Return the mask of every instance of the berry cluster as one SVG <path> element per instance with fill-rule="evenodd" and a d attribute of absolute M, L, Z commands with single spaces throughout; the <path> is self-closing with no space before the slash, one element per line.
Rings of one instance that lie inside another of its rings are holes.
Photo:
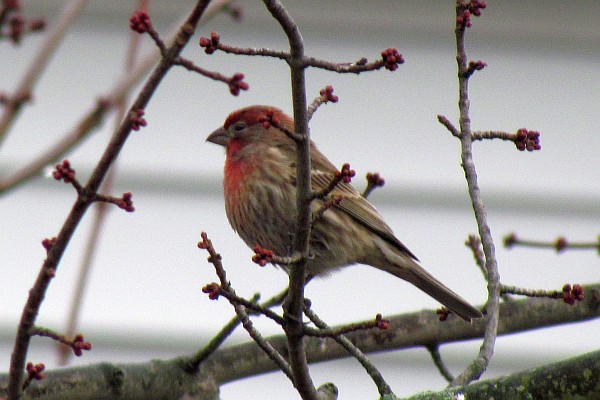
<path fill-rule="evenodd" d="M 92 346 L 90 342 L 88 342 L 84 341 L 84 336 L 80 334 L 79 334 L 77 335 L 76 335 L 72 342 L 71 346 L 76 357 L 77 356 L 81 356 L 83 351 L 84 350 L 88 351 L 91 350 Z"/>
<path fill-rule="evenodd" d="M 457 16 L 456 21 L 458 25 L 469 28 L 472 24 L 471 15 L 478 17 L 481 15 L 481 10 L 486 8 L 487 6 L 486 2 L 481 0 L 471 0 L 471 2 L 465 6 L 462 15 Z"/>
<path fill-rule="evenodd" d="M 131 29 L 141 34 L 149 31 L 152 26 L 150 18 L 147 12 L 143 10 L 137 10 L 130 18 L 130 29 Z"/>
<path fill-rule="evenodd" d="M 464 75 L 469 78 L 475 71 L 479 71 L 485 68 L 487 65 L 486 63 L 480 60 L 475 61 L 471 61 L 470 60 L 466 71 Z"/>
<path fill-rule="evenodd" d="M 473 60 L 469 62 L 468 67 L 471 70 L 481 70 L 488 65 L 484 62 L 480 60 L 474 61 Z"/>
<path fill-rule="evenodd" d="M 383 319 L 382 315 L 377 313 L 375 321 L 378 328 L 382 330 L 388 329 L 390 324 L 390 321 L 386 319 Z"/>
<path fill-rule="evenodd" d="M 399 65 L 404 63 L 403 56 L 394 48 L 388 48 L 381 53 L 385 68 L 391 71 L 395 71 L 399 66 Z"/>
<path fill-rule="evenodd" d="M 206 249 L 209 247 L 209 243 L 207 237 L 203 236 L 205 235 L 203 231 L 202 236 L 202 240 L 196 244 L 199 249 Z"/>
<path fill-rule="evenodd" d="M 258 122 L 262 124 L 265 129 L 267 129 L 271 127 L 272 126 L 276 127 L 280 126 L 280 121 L 278 117 L 274 115 L 274 114 L 273 110 L 266 110 L 265 114 L 263 116 L 259 117 Z"/>
<path fill-rule="evenodd" d="M 564 237 L 558 237 L 555 242 L 554 244 L 555 250 L 556 248 L 557 253 L 559 253 L 563 251 L 567 248 L 568 244 L 568 242 L 566 238 Z"/>
<path fill-rule="evenodd" d="M 147 122 L 144 117 L 144 113 L 145 114 L 143 109 L 138 109 L 136 110 L 131 112 L 130 115 L 130 119 L 132 123 L 132 128 L 134 131 L 138 131 L 142 127 L 143 127 L 147 126 Z"/>
<path fill-rule="evenodd" d="M 525 150 L 530 151 L 539 150 L 541 149 L 540 140 L 540 133 L 536 131 L 529 131 L 525 128 L 520 128 L 516 133 L 514 142 L 518 150 L 523 151 Z"/>
<path fill-rule="evenodd" d="M 249 84 L 243 81 L 244 77 L 244 74 L 240 73 L 235 73 L 232 77 L 228 79 L 227 83 L 229 87 L 230 93 L 235 96 L 239 95 L 241 89 L 242 90 L 248 90 L 249 88 Z"/>
<path fill-rule="evenodd" d="M 443 322 L 446 321 L 451 312 L 448 308 L 444 307 L 442 307 L 438 309 L 437 308 L 436 313 L 438 316 L 439 321 Z"/>
<path fill-rule="evenodd" d="M 132 212 L 136 209 L 133 207 L 132 194 L 131 192 L 125 192 L 122 197 L 116 204 L 119 208 L 123 209 L 128 212 Z"/>
<path fill-rule="evenodd" d="M 572 305 L 579 301 L 584 301 L 584 292 L 583 287 L 579 284 L 575 284 L 572 286 L 569 284 L 565 284 L 562 289 L 563 293 L 563 298 L 566 303 Z"/>
<path fill-rule="evenodd" d="M 355 176 L 355 171 L 350 168 L 350 164 L 349 163 L 345 163 L 342 167 L 341 171 L 336 171 L 334 175 L 335 179 L 338 179 L 339 181 L 343 181 L 344 183 L 349 184 L 354 176 Z"/>
<path fill-rule="evenodd" d="M 511 232 L 510 234 L 506 235 L 503 239 L 503 243 L 506 248 L 510 248 L 517 244 L 517 243 L 519 239 L 515 232 Z"/>
<path fill-rule="evenodd" d="M 366 174 L 366 179 L 368 184 L 373 186 L 376 187 L 382 187 L 385 185 L 385 181 L 383 177 L 381 177 L 379 173 L 375 172 L 376 173 L 370 173 L 370 172 Z"/>
<path fill-rule="evenodd" d="M 52 238 L 46 238 L 42 240 L 42 245 L 46 251 L 47 252 L 49 252 L 53 245 L 56 243 L 57 239 L 58 238 L 54 237 Z"/>
<path fill-rule="evenodd" d="M 385 183 L 385 180 L 381 177 L 379 173 L 370 173 L 370 172 L 366 174 L 367 185 L 362 195 L 365 199 L 366 198 L 370 195 L 375 188 L 379 187 L 383 187 Z"/>
<path fill-rule="evenodd" d="M 8 10 L 16 11 L 20 11 L 21 9 L 21 5 L 19 0 L 3 0 L 3 6 L 5 10 L 10 11 Z"/>
<path fill-rule="evenodd" d="M 40 31 L 44 29 L 46 25 L 45 19 L 27 19 L 23 16 L 21 4 L 19 0 L 3 0 L 0 6 L 0 39 L 7 37 L 11 40 L 14 45 L 19 44 L 24 34 L 30 32 Z M 3 29 L 5 22 L 7 25 L 7 30 Z"/>
<path fill-rule="evenodd" d="M 213 300 L 217 300 L 219 298 L 220 294 L 221 286 L 214 282 L 204 286 L 201 291 L 208 294 L 209 299 Z"/>
<path fill-rule="evenodd" d="M 256 254 L 252 257 L 252 261 L 262 267 L 269 263 L 273 261 L 274 253 L 272 250 L 265 249 L 258 245 L 256 245 L 253 250 Z"/>
<path fill-rule="evenodd" d="M 45 375 L 43 372 L 45 368 L 45 366 L 43 363 L 39 363 L 34 365 L 32 362 L 28 362 L 26 366 L 26 370 L 28 374 L 28 379 L 31 380 L 39 380 L 43 379 Z"/>
<path fill-rule="evenodd" d="M 216 32 L 211 32 L 210 38 L 205 37 L 201 37 L 199 41 L 199 46 L 205 48 L 205 53 L 210 55 L 214 53 L 218 48 L 220 37 L 218 33 Z"/>
<path fill-rule="evenodd" d="M 481 9 L 485 9 L 487 6 L 486 2 L 482 0 L 471 0 L 471 1 L 469 5 L 469 9 L 473 15 L 479 17 L 481 14 Z"/>
<path fill-rule="evenodd" d="M 324 89 L 320 90 L 320 94 L 322 102 L 325 103 L 329 102 L 336 103 L 339 99 L 339 97 L 333 94 L 334 89 L 333 86 L 329 85 L 324 88 Z"/>
<path fill-rule="evenodd" d="M 52 174 L 53 178 L 57 180 L 62 180 L 66 183 L 72 183 L 75 178 L 75 171 L 71 168 L 70 163 L 66 158 L 62 163 L 56 164 L 55 169 Z"/>

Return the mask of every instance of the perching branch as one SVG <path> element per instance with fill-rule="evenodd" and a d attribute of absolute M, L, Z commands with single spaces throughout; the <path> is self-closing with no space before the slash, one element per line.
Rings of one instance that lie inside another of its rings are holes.
<path fill-rule="evenodd" d="M 197 387 L 217 391 L 219 385 L 278 369 L 271 359 L 252 341 L 219 349 L 203 362 L 197 374 L 191 374 L 185 367 L 189 358 L 137 364 L 121 365 L 105 363 L 97 365 L 52 371 L 45 371 L 46 379 L 32 383 L 39 392 L 45 392 L 52 388 L 60 387 L 65 398 L 70 394 L 87 392 L 88 396 L 76 397 L 82 400 L 96 398 L 98 390 L 117 390 L 134 398 L 165 398 L 155 396 L 166 391 L 184 393 Z M 359 331 L 344 335 L 365 353 L 423 347 L 433 344 L 439 345 L 480 338 L 484 335 L 486 327 L 485 319 L 476 320 L 471 326 L 458 318 L 450 318 L 444 322 L 439 321 L 433 309 L 390 317 L 390 327 L 384 331 L 379 330 Z M 501 304 L 498 334 L 505 335 L 537 330 L 531 334 L 541 337 L 543 332 L 540 328 L 600 319 L 600 283 L 583 286 L 585 292 L 589 294 L 584 301 L 572 306 L 554 299 L 538 298 L 519 299 Z M 349 357 L 348 351 L 332 339 L 306 338 L 307 357 L 310 363 Z M 277 351 L 286 352 L 287 340 L 283 334 L 266 338 Z M 0 375 L 0 396 L 6 396 L 7 375 Z M 106 379 L 114 376 L 123 376 L 118 380 Z M 477 382 L 468 387 L 481 388 Z M 141 397 L 139 388 L 146 388 Z M 138 393 L 138 397 L 133 397 L 133 393 Z"/>
<path fill-rule="evenodd" d="M 290 46 L 290 57 L 287 61 L 290 68 L 292 93 L 294 128 L 296 133 L 304 138 L 300 141 L 296 141 L 297 151 L 296 188 L 297 186 L 296 207 L 297 213 L 296 234 L 293 245 L 294 252 L 301 254 L 303 258 L 290 269 L 289 290 L 284 309 L 284 317 L 287 321 L 284 328 L 288 341 L 289 360 L 293 375 L 293 382 L 295 387 L 304 400 L 317 400 L 317 393 L 309 373 L 304 344 L 303 325 L 302 321 L 304 302 L 304 287 L 306 276 L 306 258 L 309 254 L 311 185 L 310 176 L 310 147 L 305 81 L 304 48 L 303 40 L 298 27 L 283 6 L 278 0 L 264 0 L 265 5 L 274 18 L 279 22 L 288 39 Z"/>

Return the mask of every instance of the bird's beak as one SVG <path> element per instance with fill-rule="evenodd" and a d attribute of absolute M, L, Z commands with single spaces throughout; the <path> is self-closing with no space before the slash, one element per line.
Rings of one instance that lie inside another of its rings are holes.
<path fill-rule="evenodd" d="M 229 134 L 227 130 L 222 127 L 220 127 L 209 135 L 206 139 L 207 142 L 210 142 L 218 145 L 225 146 L 226 146 L 230 138 L 229 139 Z"/>

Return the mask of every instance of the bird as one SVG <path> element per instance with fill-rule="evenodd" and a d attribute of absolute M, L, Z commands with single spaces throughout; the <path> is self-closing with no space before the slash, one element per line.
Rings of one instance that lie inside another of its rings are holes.
<path fill-rule="evenodd" d="M 294 129 L 294 121 L 279 108 L 261 105 L 255 105 L 240 109 L 229 114 L 223 125 L 209 135 L 205 141 L 224 147 L 226 156 L 223 183 L 226 216 L 232 228 L 250 248 L 260 247 L 280 256 L 289 256 L 294 253 L 293 242 L 296 230 L 296 169 L 297 157 L 295 140 L 290 136 Z M 373 205 L 349 183 L 341 179 L 325 198 L 316 197 L 309 206 L 313 219 L 309 241 L 309 255 L 306 262 L 307 281 L 314 277 L 324 277 L 337 270 L 355 264 L 366 264 L 409 282 L 438 301 L 467 322 L 482 317 L 482 312 L 446 286 L 423 268 L 416 257 L 396 236 Z M 310 139 L 311 173 L 311 187 L 314 192 L 330 187 L 338 169 L 317 148 L 314 142 Z M 289 272 L 289 265 L 279 265 Z"/>

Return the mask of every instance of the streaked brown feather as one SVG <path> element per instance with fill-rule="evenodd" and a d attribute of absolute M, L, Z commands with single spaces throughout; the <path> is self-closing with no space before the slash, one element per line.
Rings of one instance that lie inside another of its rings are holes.
<path fill-rule="evenodd" d="M 358 222 L 383 238 L 414 259 L 418 261 L 417 257 L 403 244 L 396 238 L 391 229 L 384 221 L 374 206 L 369 202 L 352 186 L 341 181 L 331 192 L 331 196 L 342 196 L 342 201 L 334 207 L 352 216 Z M 333 173 L 326 173 L 313 170 L 311 180 L 313 190 L 321 190 L 327 187 L 333 178 Z"/>

